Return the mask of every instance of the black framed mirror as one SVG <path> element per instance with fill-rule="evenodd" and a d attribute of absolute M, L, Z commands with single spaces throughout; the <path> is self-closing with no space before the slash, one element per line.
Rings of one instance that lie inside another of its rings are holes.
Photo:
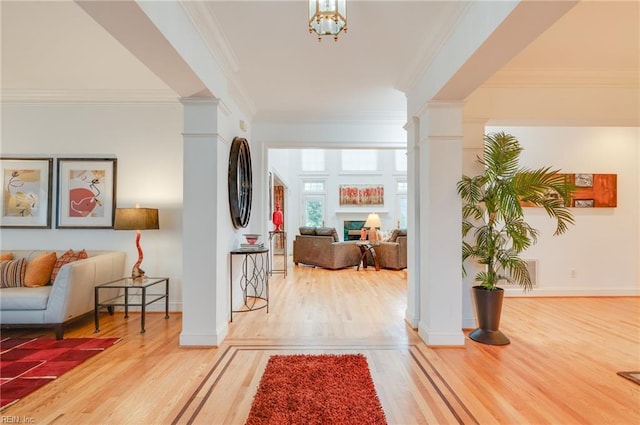
<path fill-rule="evenodd" d="M 230 211 L 232 222 L 235 228 L 244 228 L 248 225 L 250 217 L 252 200 L 252 170 L 250 150 L 248 141 L 245 138 L 235 137 L 232 142 L 229 159 L 228 176 L 228 190 Z"/>

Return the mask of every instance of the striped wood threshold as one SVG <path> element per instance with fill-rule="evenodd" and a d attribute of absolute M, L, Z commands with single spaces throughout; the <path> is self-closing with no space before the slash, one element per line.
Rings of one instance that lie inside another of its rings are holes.
<path fill-rule="evenodd" d="M 175 415 L 172 424 L 201 424 L 244 423 L 249 413 L 252 401 L 269 357 L 278 354 L 347 354 L 360 353 L 366 355 L 374 383 L 381 382 L 394 383 L 383 387 L 376 383 L 376 389 L 389 424 L 400 423 L 444 423 L 475 424 L 479 422 L 438 371 L 431 359 L 426 348 L 418 345 L 337 345 L 332 346 L 231 344 L 223 350 L 209 371 L 202 371 L 203 379 L 186 403 Z"/>

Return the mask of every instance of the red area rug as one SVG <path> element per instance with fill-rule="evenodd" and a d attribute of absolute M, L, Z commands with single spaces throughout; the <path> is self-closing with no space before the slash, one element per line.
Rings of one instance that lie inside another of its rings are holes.
<path fill-rule="evenodd" d="M 20 339 L 16 338 L 5 338 L 0 341 L 0 410 L 10 405 L 65 373 L 86 360 L 118 342 L 120 338 L 71 338 L 60 340 L 45 338 Z"/>
<path fill-rule="evenodd" d="M 246 424 L 302 424 L 306 425 L 319 424 L 359 425 L 364 424 L 383 424 L 387 423 L 370 374 L 366 358 L 362 354 L 356 355 L 278 355 L 270 357 L 256 393 Z"/>

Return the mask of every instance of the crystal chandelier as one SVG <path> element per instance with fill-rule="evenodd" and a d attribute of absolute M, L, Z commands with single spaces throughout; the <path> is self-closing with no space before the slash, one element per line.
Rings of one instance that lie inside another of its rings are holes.
<path fill-rule="evenodd" d="M 315 32 L 318 36 L 318 40 L 321 41 L 323 36 L 329 35 L 333 36 L 334 40 L 338 41 L 338 34 L 342 31 L 347 32 L 346 7 L 346 0 L 309 0 L 309 33 Z"/>

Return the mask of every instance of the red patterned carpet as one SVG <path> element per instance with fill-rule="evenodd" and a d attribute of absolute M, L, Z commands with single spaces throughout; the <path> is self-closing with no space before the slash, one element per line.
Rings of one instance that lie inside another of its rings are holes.
<path fill-rule="evenodd" d="M 120 338 L 71 338 L 60 340 L 49 338 L 34 338 L 30 339 L 7 338 L 0 340 L 0 410 L 10 405 L 65 373 L 86 360 L 118 342 Z"/>
<path fill-rule="evenodd" d="M 376 392 L 364 355 L 276 355 L 270 357 L 256 393 L 246 425 L 264 424 L 339 424 L 343 425 L 386 424 L 386 419 Z"/>

